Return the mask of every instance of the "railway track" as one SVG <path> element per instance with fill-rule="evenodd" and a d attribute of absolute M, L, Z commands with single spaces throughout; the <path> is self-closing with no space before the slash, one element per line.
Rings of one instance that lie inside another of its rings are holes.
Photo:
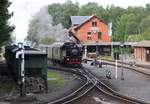
<path fill-rule="evenodd" d="M 120 61 L 118 61 L 118 67 L 121 67 L 133 70 L 137 72 L 141 73 L 145 75 L 150 76 L 150 72 L 148 72 L 144 69 L 150 69 L 150 67 L 137 64 L 134 64 L 133 66 L 133 64 Z M 114 60 L 101 60 L 103 61 L 102 64 L 110 65 L 115 66 L 116 64 Z"/>
<path fill-rule="evenodd" d="M 83 74 L 83 72 L 71 69 L 64 68 L 60 68 L 59 66 L 59 68 L 55 67 L 52 67 L 57 70 L 60 69 L 60 70 L 70 72 L 81 76 L 85 78 L 86 79 L 86 83 L 79 88 L 74 91 L 68 95 L 63 97 L 59 99 L 48 103 L 49 104 L 67 104 L 76 100 L 80 98 L 86 94 L 94 88 L 97 83 L 96 80 L 94 80 L 90 78 L 85 74 Z"/>
<path fill-rule="evenodd" d="M 110 97 L 117 99 L 122 102 L 126 103 L 127 104 L 150 104 L 150 103 L 145 101 L 141 100 L 131 97 L 123 95 L 118 92 L 115 91 L 111 88 L 101 81 L 94 75 L 90 72 L 89 72 L 87 68 L 81 67 L 83 68 L 79 68 L 73 69 L 72 70 L 68 68 L 69 69 L 63 68 L 57 68 L 62 70 L 65 71 L 75 73 L 86 78 L 86 83 L 75 91 L 68 95 L 59 99 L 48 103 L 49 104 L 67 104 L 72 102 L 82 97 L 94 88 L 96 87 L 98 90 L 100 92 Z"/>
<path fill-rule="evenodd" d="M 107 95 L 120 100 L 123 102 L 127 103 L 128 104 L 150 104 L 150 103 L 145 101 L 141 100 L 131 97 L 123 95 L 118 92 L 114 90 L 110 87 L 108 86 L 97 78 L 97 76 L 96 78 L 94 74 L 93 75 L 90 71 L 89 72 L 87 68 L 83 68 L 82 70 L 84 70 L 89 74 L 94 77 L 95 77 L 96 80 L 97 80 L 97 82 L 96 86 L 99 91 Z"/>

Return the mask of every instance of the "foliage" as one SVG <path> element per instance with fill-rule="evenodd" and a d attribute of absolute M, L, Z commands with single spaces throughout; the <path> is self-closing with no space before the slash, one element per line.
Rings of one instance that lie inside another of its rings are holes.
<path fill-rule="evenodd" d="M 132 42 L 137 42 L 146 40 L 150 40 L 150 27 L 148 30 L 141 34 L 134 35 L 130 35 L 127 40 L 127 41 Z"/>
<path fill-rule="evenodd" d="M 138 42 L 144 39 L 141 38 L 143 38 L 142 35 L 130 35 L 127 40 L 129 42 Z"/>
<path fill-rule="evenodd" d="M 149 15 L 142 19 L 141 24 L 140 22 L 141 28 L 142 30 L 140 31 L 144 32 L 150 29 L 150 13 Z"/>
<path fill-rule="evenodd" d="M 53 16 L 55 25 L 56 24 L 61 23 L 66 27 L 68 28 L 69 26 L 69 19 L 65 17 L 69 17 L 71 15 L 82 15 L 80 16 L 92 15 L 92 14 L 96 15 L 107 23 L 112 22 L 113 26 L 113 41 L 128 41 L 126 40 L 133 41 L 139 41 L 142 39 L 140 35 L 149 29 L 150 25 L 150 11 L 149 13 L 150 8 L 150 4 L 146 4 L 146 7 L 129 7 L 126 9 L 119 7 L 113 6 L 115 5 L 108 6 L 105 8 L 104 8 L 100 5 L 94 2 L 90 2 L 79 7 L 79 3 L 73 3 L 69 0 L 67 0 L 67 2 L 63 4 L 53 4 L 49 5 L 49 13 Z M 138 35 L 133 35 L 133 34 L 137 34 Z"/>
<path fill-rule="evenodd" d="M 116 47 L 113 49 L 113 53 L 126 54 L 131 54 L 132 52 L 132 48 L 128 47 Z"/>
<path fill-rule="evenodd" d="M 98 16 L 99 18 L 103 20 L 107 23 L 112 22 L 113 26 L 112 31 L 113 29 L 113 41 L 132 41 L 132 42 L 144 40 L 150 40 L 149 37 L 149 35 L 145 35 L 150 33 L 149 31 L 150 27 L 150 4 L 146 4 L 146 6 L 144 7 L 129 7 L 125 9 L 117 6 L 112 5 L 105 8 L 103 8 L 103 6 L 94 2 L 90 2 L 86 4 L 79 6 L 79 4 L 78 2 L 74 3 L 70 0 L 67 0 L 64 4 L 56 3 L 48 5 L 48 11 L 51 16 L 52 16 L 53 20 L 53 25 L 57 25 L 61 23 L 65 28 L 69 28 L 71 24 L 70 23 L 69 16 L 74 15 L 84 16 L 91 15 L 93 14 Z M 36 36 L 36 30 L 35 33 L 32 33 L 36 28 L 29 25 L 29 30 L 32 30 L 28 33 L 31 34 L 35 34 L 34 37 Z M 29 39 L 31 38 L 32 40 L 32 37 L 29 37 Z"/>
<path fill-rule="evenodd" d="M 62 23 L 65 28 L 69 28 L 70 24 L 69 26 L 69 16 L 73 15 L 77 15 L 79 9 L 79 5 L 80 4 L 76 3 L 75 4 L 70 1 L 72 0 L 68 0 L 63 4 L 55 3 L 51 5 L 50 4 L 48 10 L 50 14 L 53 18 L 53 25 L 58 25 L 56 24 Z"/>
<path fill-rule="evenodd" d="M 38 30 L 38 24 L 37 26 L 38 20 L 34 19 L 32 21 L 31 19 L 29 26 L 28 35 L 26 39 L 27 39 L 27 40 L 32 42 L 31 45 L 35 43 L 36 46 L 39 42 L 39 38 L 37 34 Z"/>
<path fill-rule="evenodd" d="M 9 25 L 8 18 L 9 20 L 12 16 L 12 13 L 9 13 L 8 11 L 8 7 L 9 7 L 11 3 L 7 0 L 0 0 L 0 38 L 1 36 L 0 41 L 0 46 L 4 45 L 6 42 L 10 40 L 11 34 L 11 33 L 14 29 L 14 27 Z"/>
<path fill-rule="evenodd" d="M 81 6 L 80 10 L 78 14 L 83 16 L 88 15 L 97 14 L 100 9 L 98 4 L 93 2 L 89 2 L 89 3 L 82 6 Z"/>
<path fill-rule="evenodd" d="M 142 34 L 143 40 L 150 40 L 150 31 L 147 31 Z M 150 28 L 149 27 L 149 29 L 150 29 Z"/>

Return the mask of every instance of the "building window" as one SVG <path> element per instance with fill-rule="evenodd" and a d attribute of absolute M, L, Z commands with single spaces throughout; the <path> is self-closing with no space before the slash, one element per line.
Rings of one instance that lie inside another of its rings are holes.
<path fill-rule="evenodd" d="M 87 32 L 87 35 L 91 35 L 91 32 Z"/>
<path fill-rule="evenodd" d="M 92 40 L 92 38 L 88 36 L 87 38 L 88 40 Z"/>
<path fill-rule="evenodd" d="M 92 21 L 92 27 L 97 27 L 97 22 L 96 21 Z"/>
<path fill-rule="evenodd" d="M 98 32 L 98 39 L 101 39 L 102 32 Z"/>
<path fill-rule="evenodd" d="M 91 36 L 92 35 L 91 32 L 87 32 L 87 39 L 90 40 L 92 39 Z"/>

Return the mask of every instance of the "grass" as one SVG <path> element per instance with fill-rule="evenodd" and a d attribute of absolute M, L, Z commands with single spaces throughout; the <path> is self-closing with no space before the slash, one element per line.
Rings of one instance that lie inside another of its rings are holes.
<path fill-rule="evenodd" d="M 48 72 L 47 78 L 48 80 L 48 86 L 53 87 L 58 87 L 63 86 L 66 82 L 65 78 L 60 74 L 56 72 Z"/>
<path fill-rule="evenodd" d="M 102 55 L 104 56 L 99 56 L 99 59 L 105 59 L 112 60 L 114 59 L 110 56 L 106 56 Z"/>

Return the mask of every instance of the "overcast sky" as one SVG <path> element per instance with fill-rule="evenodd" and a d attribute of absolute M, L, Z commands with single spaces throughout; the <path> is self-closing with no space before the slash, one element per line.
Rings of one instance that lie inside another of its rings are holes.
<path fill-rule="evenodd" d="M 67 0 L 10 0 L 12 3 L 9 9 L 12 13 L 12 11 L 14 12 L 14 16 L 10 19 L 11 23 L 15 25 L 16 27 L 16 28 L 13 34 L 16 34 L 16 37 L 18 41 L 20 41 L 24 39 L 27 35 L 27 33 L 29 21 L 35 13 L 39 11 L 40 8 L 46 5 L 54 3 L 63 3 Z M 150 0 L 71 0 L 74 2 L 78 1 L 80 5 L 87 4 L 85 3 L 92 2 L 97 2 L 99 4 L 104 6 L 105 8 L 108 5 L 115 4 L 113 5 L 124 7 L 122 8 L 127 8 L 129 6 L 145 6 L 145 4 L 150 3 Z"/>

